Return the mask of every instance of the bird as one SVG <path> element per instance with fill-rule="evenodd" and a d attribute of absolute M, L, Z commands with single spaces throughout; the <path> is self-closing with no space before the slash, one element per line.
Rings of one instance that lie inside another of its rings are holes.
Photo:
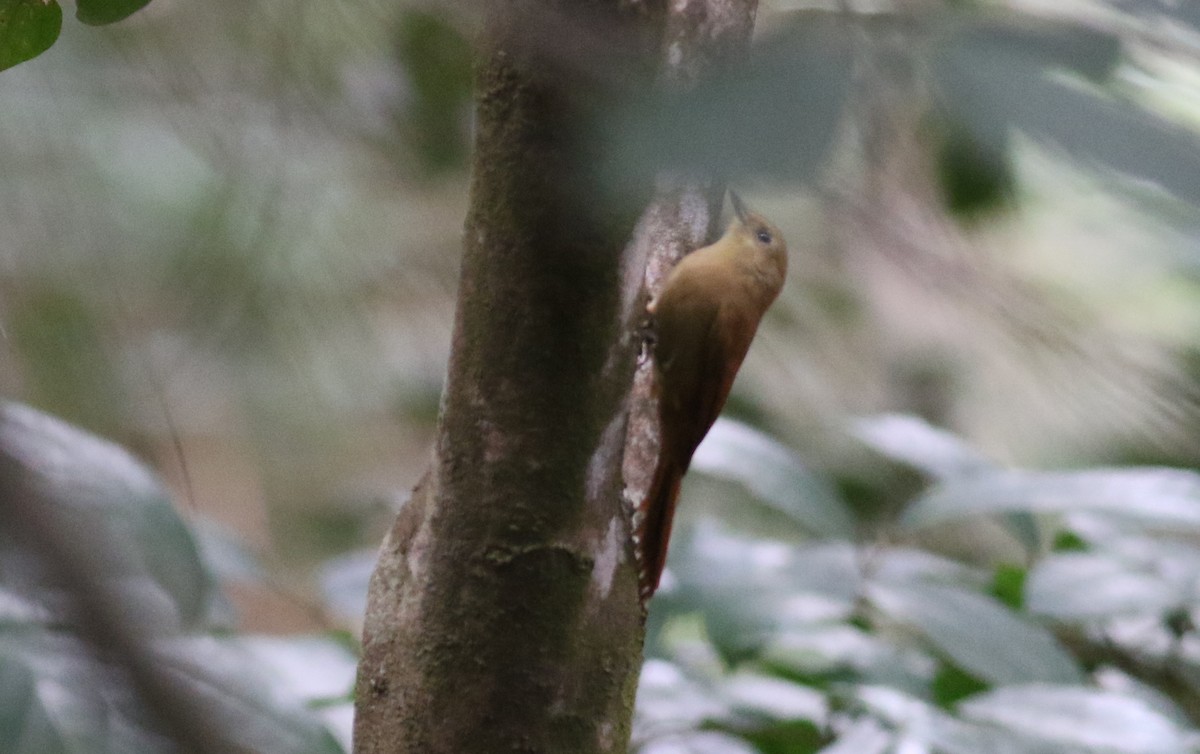
<path fill-rule="evenodd" d="M 643 600 L 649 599 L 658 588 L 666 558 L 674 513 L 682 481 L 695 451 L 720 414 L 762 318 L 783 288 L 787 270 L 787 246 L 780 229 L 759 214 L 749 210 L 734 191 L 729 192 L 734 217 L 718 241 L 686 255 L 669 273 L 660 295 L 646 307 L 653 322 L 654 393 L 658 402 L 660 449 L 651 483 L 639 509 L 640 523 L 636 530 L 640 561 L 640 589 Z"/>

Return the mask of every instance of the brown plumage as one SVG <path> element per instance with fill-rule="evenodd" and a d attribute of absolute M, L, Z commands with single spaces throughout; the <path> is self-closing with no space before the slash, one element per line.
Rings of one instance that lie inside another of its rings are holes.
<path fill-rule="evenodd" d="M 655 372 L 660 424 L 660 453 L 650 488 L 642 503 L 638 539 L 642 562 L 642 594 L 647 599 L 657 588 L 666 557 L 673 516 L 682 478 L 688 469 L 694 451 L 721 412 L 762 317 L 783 287 L 787 265 L 786 244 L 779 229 L 760 215 L 748 211 L 733 191 L 729 192 L 736 216 L 718 242 L 687 255 L 670 273 L 661 294 L 649 309 L 655 320 Z"/>

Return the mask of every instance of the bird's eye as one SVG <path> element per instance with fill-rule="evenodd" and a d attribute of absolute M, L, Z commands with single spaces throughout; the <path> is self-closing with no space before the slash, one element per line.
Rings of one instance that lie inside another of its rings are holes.
<path fill-rule="evenodd" d="M 757 238 L 761 243 L 766 244 L 770 244 L 772 240 L 771 234 L 765 229 L 761 229 L 757 231 Z"/>

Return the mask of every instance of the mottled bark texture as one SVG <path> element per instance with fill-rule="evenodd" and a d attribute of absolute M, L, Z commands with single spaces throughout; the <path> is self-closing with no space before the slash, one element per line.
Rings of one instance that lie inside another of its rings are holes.
<path fill-rule="evenodd" d="M 601 168 L 578 127 L 616 100 L 644 95 L 673 39 L 664 35 L 665 3 L 648 0 L 504 0 L 490 3 L 477 77 L 476 147 L 457 318 L 437 441 L 430 467 L 384 543 L 370 589 L 357 691 L 354 751 L 359 753 L 626 752 L 641 656 L 643 621 L 622 479 L 630 398 L 644 315 L 646 262 L 659 257 L 652 280 L 709 232 L 720 189 L 715 182 L 667 181 L 656 219 L 642 223 L 641 242 L 627 245 L 635 219 L 654 191 L 650 180 L 623 183 L 620 202 L 589 181 Z M 754 5 L 746 0 L 679 0 L 671 4 L 679 56 L 667 66 L 698 65 L 690 47 L 727 39 L 710 27 L 741 7 L 743 49 Z M 680 24 L 711 31 L 683 35 Z M 646 235 L 670 239 L 659 245 Z"/>
<path fill-rule="evenodd" d="M 477 74 L 476 140 L 469 212 L 452 350 L 432 466 L 387 538 L 371 585 L 358 684 L 354 751 L 465 754 L 472 752 L 617 752 L 626 750 L 641 653 L 642 620 L 620 474 L 624 437 L 624 407 L 637 351 L 632 302 L 622 295 L 627 255 L 622 254 L 637 216 L 600 200 L 588 177 L 596 172 L 580 128 L 616 97 L 635 96 L 654 79 L 664 10 L 650 2 L 512 0 L 490 3 Z M 580 61 L 572 56 L 595 34 L 603 59 Z"/>

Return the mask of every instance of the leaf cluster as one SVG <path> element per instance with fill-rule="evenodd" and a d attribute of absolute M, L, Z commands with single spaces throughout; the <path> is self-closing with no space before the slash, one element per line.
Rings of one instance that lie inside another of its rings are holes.
<path fill-rule="evenodd" d="M 156 669 L 191 706 L 193 713 L 220 729 L 209 732 L 229 750 L 313 754 L 336 754 L 345 751 L 356 653 L 337 636 L 269 637 L 231 634 L 231 608 L 217 588 L 216 573 L 245 554 L 202 546 L 200 538 L 178 515 L 161 483 L 125 450 L 20 404 L 0 404 L 0 460 L 21 470 L 40 503 L 53 509 L 48 519 L 75 533 L 82 550 L 81 561 L 90 565 L 89 585 L 59 567 L 66 554 L 49 550 L 10 504 L 0 510 L 0 751 L 47 753 L 155 753 L 181 750 L 138 684 L 120 644 L 88 624 L 80 588 L 97 588 L 117 606 Z"/>
<path fill-rule="evenodd" d="M 721 420 L 695 460 L 698 473 L 736 483 L 719 487 L 733 508 L 760 506 L 775 514 L 775 535 L 752 537 L 720 517 L 702 517 L 685 530 L 670 560 L 668 585 L 652 605 L 650 651 L 640 690 L 635 738 L 644 754 L 661 752 L 872 753 L 1188 752 L 1200 750 L 1200 644 L 1194 628 L 1200 555 L 1200 473 L 1167 468 L 1121 468 L 1047 472 L 1003 469 L 950 434 L 910 416 L 888 415 L 857 422 L 848 430 L 879 465 L 850 484 L 837 473 L 813 471 L 787 448 L 742 424 Z M 938 546 L 937 531 L 952 537 L 966 524 L 990 523 L 1005 541 L 1004 557 L 990 561 Z M 869 487 L 876 496 L 903 498 L 880 510 L 851 504 Z M 914 495 L 904 493 L 913 472 L 922 480 Z"/>

